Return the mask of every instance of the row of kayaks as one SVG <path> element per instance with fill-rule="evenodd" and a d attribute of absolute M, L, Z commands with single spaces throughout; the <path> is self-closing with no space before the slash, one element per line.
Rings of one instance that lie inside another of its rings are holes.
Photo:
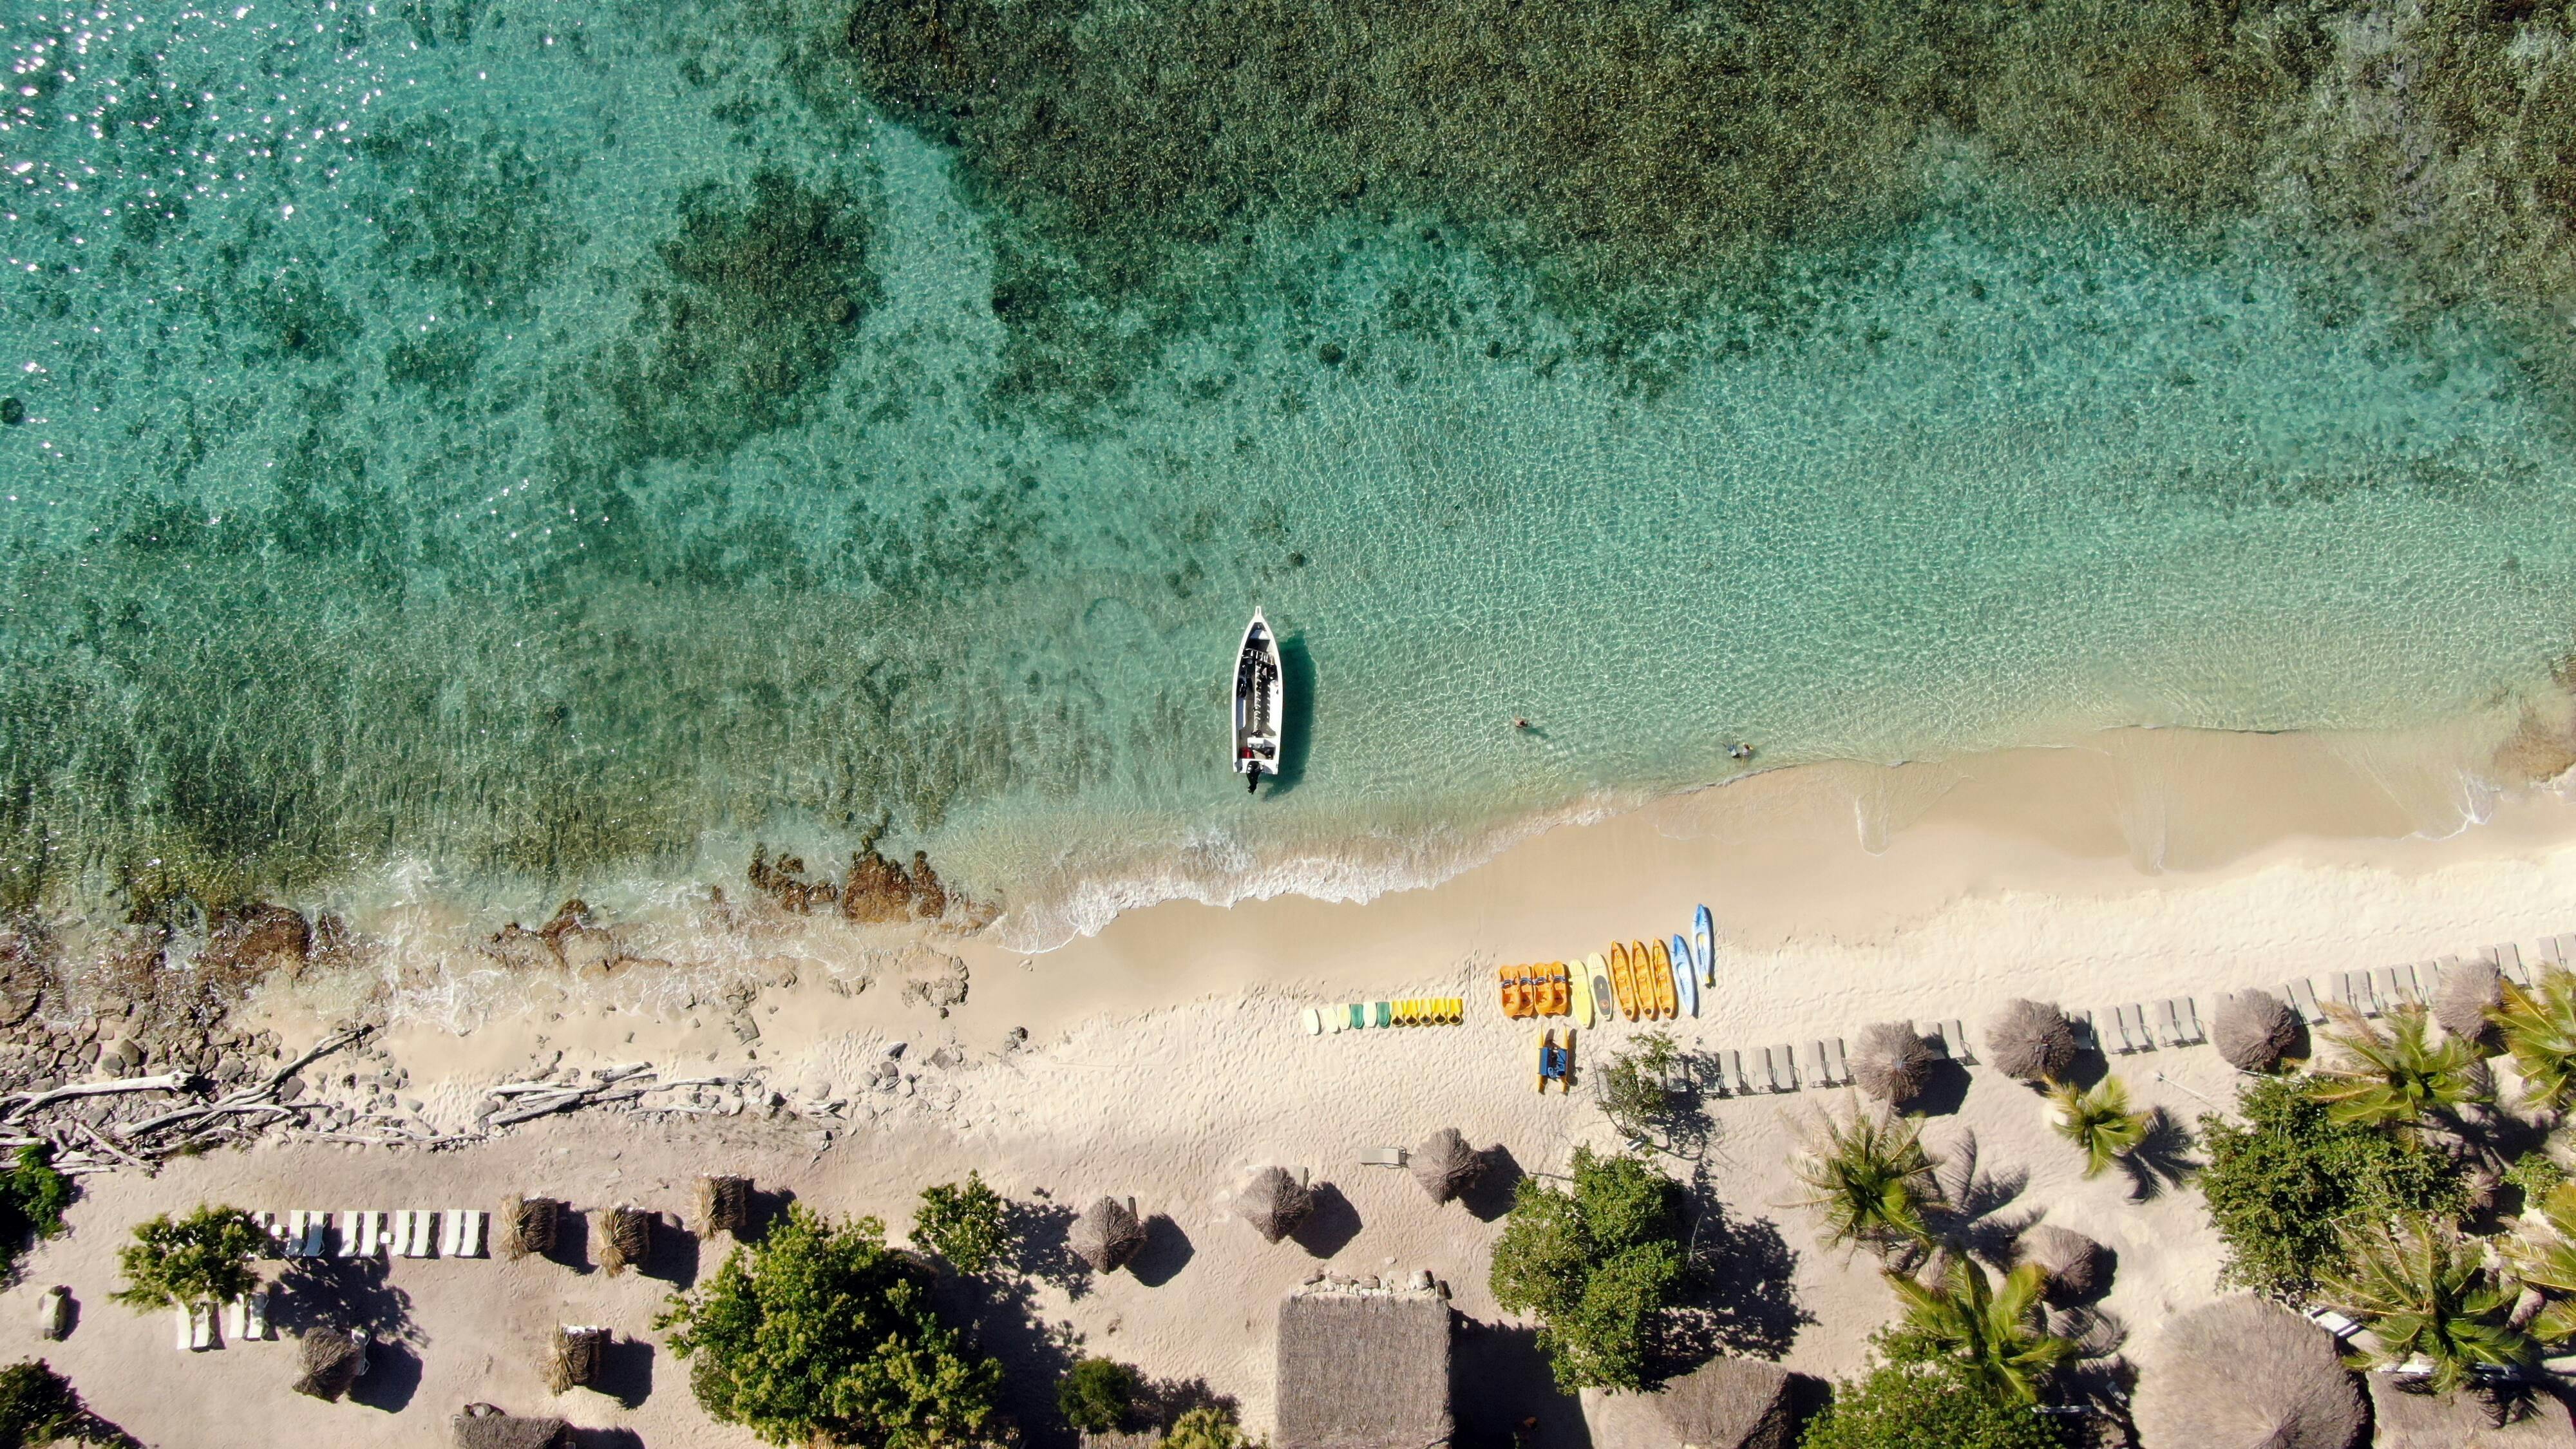
<path fill-rule="evenodd" d="M 1714 986 L 1713 919 L 1704 904 L 1696 912 L 1691 935 L 1615 944 L 1579 963 L 1553 962 L 1499 967 L 1498 980 L 1504 1014 L 1513 1017 L 1571 1015 L 1580 1026 L 1616 1020 L 1666 1020 L 1699 1014 L 1702 986 Z"/>
<path fill-rule="evenodd" d="M 1459 1024 L 1465 1020 L 1465 999 L 1440 997 L 1396 999 L 1305 1008 L 1301 1013 L 1300 1024 L 1306 1034 L 1313 1035 L 1356 1029 Z"/>

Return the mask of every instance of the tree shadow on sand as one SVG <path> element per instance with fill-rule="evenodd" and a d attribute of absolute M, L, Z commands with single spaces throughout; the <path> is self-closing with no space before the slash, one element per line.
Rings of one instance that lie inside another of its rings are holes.
<path fill-rule="evenodd" d="M 978 1350 L 997 1359 L 1004 1368 L 999 1407 L 1022 1428 L 1032 1449 L 1071 1446 L 1076 1439 L 1062 1426 L 1055 1400 L 1056 1385 L 1079 1355 L 1080 1336 L 1068 1324 L 1047 1322 L 1037 1310 L 1033 1283 L 1015 1275 L 969 1276 L 943 1272 L 934 1283 L 933 1298 L 945 1319 L 965 1331 Z"/>
<path fill-rule="evenodd" d="M 2150 1109 L 2148 1131 L 2138 1146 L 2117 1161 L 2129 1183 L 2132 1198 L 2141 1201 L 2151 1201 L 2189 1181 L 2202 1165 L 2190 1155 L 2198 1143 L 2190 1128 L 2161 1105 Z"/>
<path fill-rule="evenodd" d="M 1734 1217 L 1705 1190 L 1707 1173 L 1696 1174 L 1697 1204 L 1687 1246 L 1692 1273 L 1683 1298 L 1667 1313 L 1659 1331 L 1656 1373 L 1682 1372 L 1720 1352 L 1774 1360 L 1788 1353 L 1800 1329 L 1818 1320 L 1798 1302 L 1795 1286 L 1799 1257 L 1774 1222 L 1764 1217 Z"/>
<path fill-rule="evenodd" d="M 1043 1198 L 1035 1200 L 1007 1200 L 1003 1208 L 1004 1228 L 1009 1245 L 1004 1264 L 1013 1272 L 1057 1287 L 1071 1299 L 1081 1299 L 1092 1287 L 1092 1270 L 1086 1262 L 1072 1252 L 1067 1241 L 1078 1214 L 1068 1206 Z"/>
<path fill-rule="evenodd" d="M 419 1343 L 422 1335 L 412 1321 L 410 1296 L 388 1280 L 388 1264 L 380 1257 L 361 1258 L 310 1258 L 291 1261 L 275 1280 L 278 1291 L 270 1310 L 272 1321 L 281 1333 L 322 1329 L 361 1330 L 379 1343 Z"/>
<path fill-rule="evenodd" d="M 1455 1417 L 1454 1444 L 1461 1446 L 1579 1446 L 1591 1443 L 1577 1397 L 1558 1388 L 1547 1360 L 1537 1347 L 1535 1327 L 1460 1318 L 1454 1335 L 1451 1362 L 1451 1395 Z"/>

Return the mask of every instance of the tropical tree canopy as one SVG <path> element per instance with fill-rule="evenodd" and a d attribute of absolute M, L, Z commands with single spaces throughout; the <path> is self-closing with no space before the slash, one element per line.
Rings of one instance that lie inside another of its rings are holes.
<path fill-rule="evenodd" d="M 2133 1153 L 2146 1139 L 2153 1123 L 2149 1114 L 2131 1110 L 2125 1086 L 2117 1077 L 2107 1076 L 2088 1092 L 2070 1082 L 2057 1084 L 2050 1094 L 2055 1111 L 2055 1129 L 2086 1155 L 2084 1177 L 2097 1177 L 2116 1161 Z"/>
<path fill-rule="evenodd" d="M 2522 1082 L 2527 1104 L 2561 1112 L 2576 1104 L 2576 974 L 2562 967 L 2545 967 L 2532 988 L 2526 989 L 2508 981 L 2501 982 L 2502 1004 L 2488 1013 L 2499 1029 Z"/>
<path fill-rule="evenodd" d="M 2048 1378 L 2078 1355 L 2075 1343 L 2047 1331 L 2043 1299 L 2047 1284 L 2044 1268 L 2026 1263 L 2006 1276 L 1999 1290 L 1971 1258 L 1952 1256 L 1935 1282 L 1927 1284 L 1897 1272 L 1884 1275 L 1902 1303 L 1902 1318 L 1884 1341 L 1890 1359 L 1937 1362 L 1998 1400 L 2025 1405 L 2035 1404 Z"/>
<path fill-rule="evenodd" d="M 2531 1335 L 2508 1324 L 2515 1291 L 2486 1273 L 2480 1250 L 2448 1224 L 2422 1214 L 2409 1214 L 2393 1222 L 2360 1222 L 2346 1230 L 2345 1266 L 2321 1275 L 2320 1297 L 2370 1327 L 2378 1345 L 2366 1354 L 2374 1364 L 2393 1365 L 2419 1358 L 2432 1365 L 2431 1386 L 2438 1392 L 2455 1392 L 2477 1367 L 2518 1367 L 2537 1362 L 2540 1350 Z"/>
<path fill-rule="evenodd" d="M 2417 1004 L 2391 1010 L 2381 1023 L 2373 1023 L 2345 1006 L 2330 1007 L 2337 1028 L 2324 1034 L 2334 1050 L 2310 1089 L 2338 1122 L 2406 1129 L 2448 1114 L 2461 1105 L 2485 1099 L 2491 1094 L 2472 1048 L 2456 1039 L 2435 1039 L 2427 1011 Z"/>
<path fill-rule="evenodd" d="M 175 1222 L 165 1213 L 135 1227 L 132 1242 L 119 1250 L 119 1266 L 124 1282 L 111 1299 L 141 1312 L 174 1305 L 182 1307 L 227 1301 L 247 1293 L 259 1280 L 251 1262 L 270 1240 L 248 1213 L 237 1208 L 201 1206 L 188 1216 Z"/>
<path fill-rule="evenodd" d="M 16 1449 L 71 1439 L 89 1425 L 87 1408 L 71 1384 L 42 1360 L 26 1360 L 0 1370 L 0 1449 Z"/>
<path fill-rule="evenodd" d="M 2236 1115 L 2205 1114 L 2198 1121 L 2209 1161 L 2195 1179 L 2226 1248 L 2222 1280 L 2270 1295 L 2302 1294 L 2312 1288 L 2319 1270 L 2343 1262 L 2342 1228 L 2349 1222 L 2413 1211 L 2450 1216 L 2463 1208 L 2466 1192 L 2453 1162 L 2425 1145 L 2360 1125 L 2335 1121 L 2298 1078 L 2267 1078 L 2246 1083 L 2238 1094 Z"/>
<path fill-rule="evenodd" d="M 1837 1382 L 1831 1405 L 1806 1426 L 1799 1449 L 2059 1449 L 2068 1442 L 2054 1419 L 1997 1399 L 1991 1393 L 1934 1364 L 1883 1364 L 1858 1381 Z"/>
<path fill-rule="evenodd" d="M 884 1245 L 882 1224 L 871 1217 L 837 1224 L 795 1204 L 757 1243 L 737 1246 L 711 1279 L 693 1293 L 672 1295 L 654 1326 L 673 1330 L 666 1342 L 674 1356 L 690 1364 L 692 1387 L 702 1407 L 720 1421 L 742 1424 L 771 1445 L 801 1446 L 816 1438 L 895 1449 L 973 1441 L 992 1413 L 1001 1375 L 998 1361 L 978 1354 L 934 1311 L 924 1270 Z"/>
<path fill-rule="evenodd" d="M 981 1181 L 979 1172 L 971 1171 L 966 1182 L 930 1186 L 922 1192 L 911 1237 L 964 1275 L 980 1275 L 1000 1261 L 1007 1247 L 1006 1205 L 1000 1195 Z"/>
<path fill-rule="evenodd" d="M 2520 1282 L 2549 1296 L 2550 1301 L 2528 1327 L 2533 1336 L 2544 1344 L 2560 1343 L 2576 1335 L 2576 1184 L 2561 1182 L 2535 1205 L 2546 1227 L 2545 1234 L 2508 1243 L 2505 1254 L 2513 1274 Z"/>
<path fill-rule="evenodd" d="M 1938 1201 L 1933 1162 L 1921 1144 L 1918 1120 L 1863 1110 L 1842 1121 L 1829 1114 L 1822 1119 L 1807 1153 L 1795 1161 L 1792 1169 L 1806 1193 L 1796 1202 L 1821 1216 L 1827 1241 L 1835 1246 L 1863 1245 L 1882 1251 L 1898 1244 L 1929 1241 L 1923 1210 Z"/>
<path fill-rule="evenodd" d="M 1489 1281 L 1498 1304 L 1507 1310 L 1533 1312 L 1542 1320 L 1537 1342 L 1563 1387 L 1643 1387 L 1654 1322 L 1676 1297 L 1686 1277 L 1679 1186 L 1633 1155 L 1600 1156 L 1580 1147 L 1574 1155 L 1571 1192 L 1524 1178 L 1493 1254 Z"/>

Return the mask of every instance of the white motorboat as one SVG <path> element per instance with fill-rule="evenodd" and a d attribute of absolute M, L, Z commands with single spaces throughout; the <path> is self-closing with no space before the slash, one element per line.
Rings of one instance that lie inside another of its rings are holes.
<path fill-rule="evenodd" d="M 1263 774 L 1277 776 L 1282 747 L 1285 709 L 1283 672 L 1277 639 L 1260 609 L 1256 608 L 1243 636 L 1235 668 L 1233 691 L 1233 769 L 1247 777 L 1247 790 L 1256 793 Z"/>

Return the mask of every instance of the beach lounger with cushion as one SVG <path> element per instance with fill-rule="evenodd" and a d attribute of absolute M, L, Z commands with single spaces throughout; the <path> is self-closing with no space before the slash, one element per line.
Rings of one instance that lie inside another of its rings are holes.
<path fill-rule="evenodd" d="M 2182 1031 L 2177 1006 L 2172 998 L 2164 998 L 2154 1003 L 2154 1037 L 2162 1046 L 2182 1046 Z"/>
<path fill-rule="evenodd" d="M 2553 938 L 2551 943 L 2555 949 L 2555 959 L 2560 962 L 2576 961 L 2576 934 L 2563 934 Z"/>
<path fill-rule="evenodd" d="M 2112 1019 L 2113 1031 L 2112 1048 L 2123 1055 L 2139 1049 L 2132 1026 L 2130 1008 L 2126 1006 L 2114 1006 Z"/>
<path fill-rule="evenodd" d="M 1952 1060 L 1965 1064 L 1973 1063 L 1975 1059 L 1964 1027 L 1959 1019 L 1950 1019 L 1941 1023 L 1940 1036 L 1946 1051 Z"/>
<path fill-rule="evenodd" d="M 1719 1067 L 1722 1087 L 1731 1095 L 1748 1095 L 1752 1086 L 1745 1075 L 1740 1052 L 1730 1049 L 1719 1052 Z"/>
<path fill-rule="evenodd" d="M 1762 1051 L 1765 1089 L 1775 1093 L 1795 1090 L 1794 1067 L 1789 1058 L 1789 1049 L 1765 1047 Z"/>
<path fill-rule="evenodd" d="M 426 1258 L 433 1256 L 438 1214 L 431 1210 L 414 1210 L 411 1257 Z"/>
<path fill-rule="evenodd" d="M 2519 946 L 2508 943 L 2491 948 L 2486 954 L 2492 958 L 2502 976 L 2519 986 L 2527 988 L 2531 985 L 2531 977 L 2523 962 Z"/>
<path fill-rule="evenodd" d="M 1795 1054 L 1791 1045 L 1783 1044 L 1773 1049 L 1776 1055 L 1776 1076 L 1780 1082 L 1779 1090 L 1793 1092 L 1811 1084 L 1806 1082 L 1798 1075 Z"/>
<path fill-rule="evenodd" d="M 2325 1019 L 2314 992 L 2312 982 L 2305 976 L 2284 983 L 2283 994 L 2305 1023 L 2312 1025 L 2321 1024 Z"/>
<path fill-rule="evenodd" d="M 2419 978 L 2417 967 L 2411 963 L 2404 963 L 2388 969 L 2393 985 L 2393 994 L 2396 999 L 2419 1004 L 2429 1000 L 2429 996 Z"/>
<path fill-rule="evenodd" d="M 189 1311 L 189 1347 L 194 1351 L 204 1351 L 218 1346 L 216 1335 L 215 1308 L 211 1303 L 198 1303 Z"/>
<path fill-rule="evenodd" d="M 2192 997 L 2184 996 L 2177 1001 L 2184 1035 L 2183 1039 L 2186 1044 L 2202 1044 L 2208 1039 L 2199 1022 L 2195 1002 Z"/>
<path fill-rule="evenodd" d="M 346 1257 L 360 1255 L 361 1247 L 363 1213 L 357 1210 L 344 1210 L 339 1215 L 339 1230 L 335 1256 Z"/>
<path fill-rule="evenodd" d="M 237 1297 L 223 1305 L 223 1332 L 227 1341 L 238 1342 L 247 1337 L 247 1313 L 245 1299 Z"/>
<path fill-rule="evenodd" d="M 1839 1084 L 1849 1084 L 1852 1079 L 1848 1066 L 1843 1039 L 1831 1038 L 1825 1041 L 1827 1061 L 1832 1080 Z"/>
<path fill-rule="evenodd" d="M 452 1210 L 460 1222 L 456 1257 L 479 1258 L 485 1255 L 485 1239 L 489 1215 L 486 1210 Z"/>
<path fill-rule="evenodd" d="M 451 1258 L 458 1255 L 459 1238 L 462 1228 L 462 1217 L 453 1210 L 437 1214 L 440 1227 L 438 1255 L 442 1258 Z"/>
<path fill-rule="evenodd" d="M 2100 1050 L 2100 1039 L 2093 1012 L 2087 1009 L 2067 1009 L 2066 1015 L 2075 1036 L 2079 1049 Z"/>
<path fill-rule="evenodd" d="M 285 1231 L 282 1239 L 284 1256 L 292 1258 L 305 1256 L 305 1245 L 307 1233 L 307 1213 L 303 1210 L 289 1210 L 285 1217 Z"/>
<path fill-rule="evenodd" d="M 1407 1155 L 1406 1150 L 1400 1147 L 1376 1147 L 1363 1150 L 1360 1156 L 1360 1165 L 1394 1168 L 1400 1168 L 1406 1165 Z"/>
<path fill-rule="evenodd" d="M 401 1257 L 414 1256 L 412 1249 L 413 1215 L 410 1210 L 396 1210 L 391 1215 L 391 1235 L 386 1249 L 390 1256 Z"/>
<path fill-rule="evenodd" d="M 1819 1041 L 1811 1041 L 1805 1045 L 1801 1061 L 1801 1083 L 1809 1087 L 1823 1087 L 1831 1084 L 1823 1044 Z"/>
<path fill-rule="evenodd" d="M 263 1341 L 272 1338 L 267 1312 L 268 1287 L 259 1285 L 244 1296 L 245 1312 L 244 1338 L 254 1341 Z"/>
<path fill-rule="evenodd" d="M 2308 1319 L 2331 1334 L 2339 1341 L 2347 1341 L 2359 1333 L 2362 1327 L 2358 1322 L 2330 1308 L 2312 1307 L 2302 1311 Z"/>

